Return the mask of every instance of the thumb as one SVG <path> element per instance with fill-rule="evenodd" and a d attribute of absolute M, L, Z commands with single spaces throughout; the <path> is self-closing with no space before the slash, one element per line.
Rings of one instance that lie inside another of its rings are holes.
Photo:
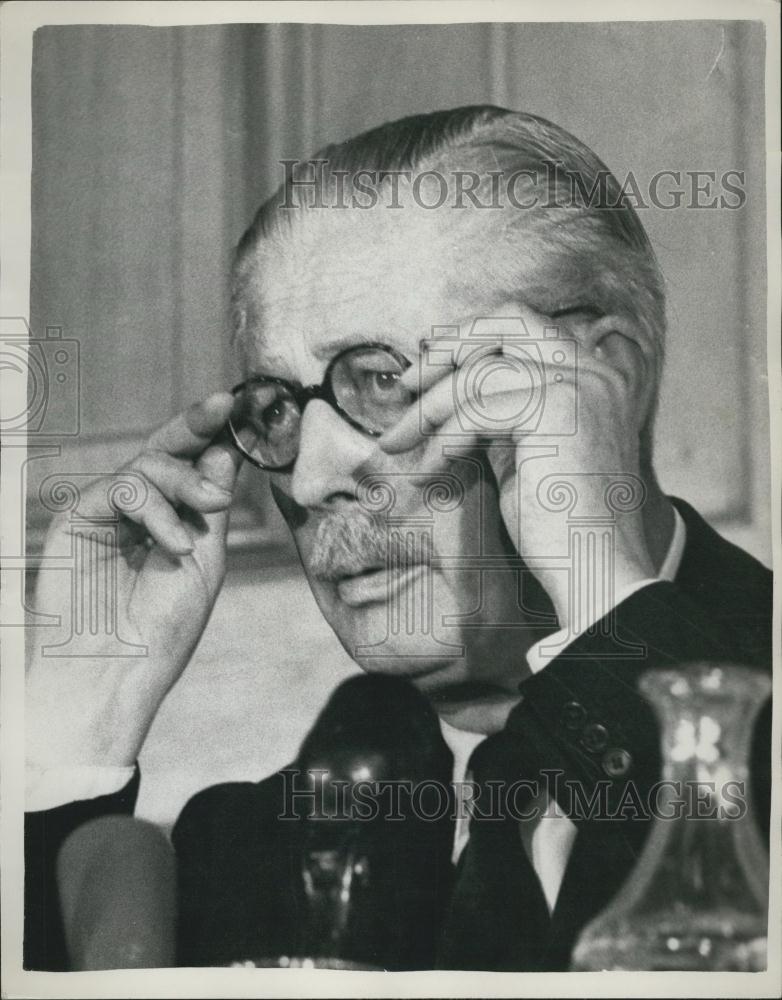
<path fill-rule="evenodd" d="M 234 448 L 227 435 L 223 433 L 216 438 L 203 452 L 196 463 L 196 468 L 199 473 L 217 486 L 228 492 L 233 494 L 243 458 L 239 451 Z"/>

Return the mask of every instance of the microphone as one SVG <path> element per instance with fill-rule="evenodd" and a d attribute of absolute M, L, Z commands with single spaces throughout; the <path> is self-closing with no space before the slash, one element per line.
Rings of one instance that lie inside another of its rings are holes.
<path fill-rule="evenodd" d="M 349 678 L 337 687 L 320 713 L 300 749 L 298 759 L 299 767 L 316 767 L 319 757 L 346 764 L 352 755 L 363 756 L 376 778 L 417 780 L 441 778 L 450 782 L 452 757 L 442 737 L 438 717 L 427 698 L 405 678 L 374 674 L 363 674 Z"/>
<path fill-rule="evenodd" d="M 342 683 L 328 701 L 302 745 L 296 764 L 313 795 L 299 798 L 296 808 L 302 821 L 302 875 L 309 917 L 304 950 L 348 959 L 382 968 L 427 968 L 433 962 L 436 934 L 451 877 L 450 857 L 452 837 L 452 756 L 442 737 L 438 718 L 428 700 L 405 678 L 361 674 Z"/>
<path fill-rule="evenodd" d="M 176 871 L 174 852 L 165 836 L 154 825 L 123 815 L 111 815 L 87 822 L 71 833 L 60 850 L 57 861 L 57 878 L 67 948 L 72 971 L 172 967 L 175 961 Z"/>

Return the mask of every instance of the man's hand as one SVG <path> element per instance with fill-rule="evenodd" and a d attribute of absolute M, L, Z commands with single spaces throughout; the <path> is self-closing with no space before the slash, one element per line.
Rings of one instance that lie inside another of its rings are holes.
<path fill-rule="evenodd" d="M 233 398 L 229 393 L 217 393 L 188 409 L 153 434 L 142 452 L 114 476 L 93 482 L 78 499 L 79 524 L 75 527 L 69 515 L 57 515 L 50 526 L 36 589 L 35 609 L 45 614 L 60 606 L 69 581 L 63 571 L 46 567 L 46 559 L 67 553 L 76 540 L 72 534 L 89 535 L 93 515 L 96 537 L 111 538 L 106 532 L 107 496 L 114 495 L 119 522 L 115 545 L 90 543 L 93 563 L 80 566 L 83 573 L 116 575 L 116 586 L 112 588 L 116 634 L 125 642 L 148 648 L 145 656 L 123 658 L 107 655 L 116 651 L 116 638 L 106 645 L 107 656 L 68 658 L 42 656 L 40 632 L 27 669 L 26 719 L 28 763 L 39 769 L 76 765 L 99 766 L 129 766 L 135 759 L 160 703 L 187 664 L 207 622 L 224 577 L 228 515 L 241 459 L 236 451 L 217 437 L 230 415 Z M 123 490 L 109 491 L 112 482 L 121 483 L 123 475 L 140 490 L 141 502 L 122 508 Z M 91 581 L 85 579 L 82 593 L 91 594 Z"/>
<path fill-rule="evenodd" d="M 640 508 L 614 515 L 614 547 L 608 560 L 599 552 L 574 575 L 551 566 L 552 559 L 569 556 L 568 509 L 558 509 L 549 492 L 556 482 L 571 484 L 571 501 L 581 516 L 607 517 L 605 487 L 610 474 L 630 475 L 640 486 L 639 445 L 644 403 L 626 371 L 633 366 L 613 363 L 620 353 L 635 350 L 630 344 L 613 342 L 610 353 L 594 341 L 589 350 L 581 345 L 574 363 L 545 364 L 522 369 L 512 360 L 518 341 L 502 344 L 507 324 L 497 323 L 497 336 L 479 354 L 463 352 L 464 365 L 484 365 L 487 377 L 461 377 L 458 363 L 449 370 L 415 364 L 402 377 L 410 390 L 424 390 L 403 419 L 380 439 L 380 447 L 390 454 L 421 447 L 425 467 L 433 470 L 444 465 L 443 446 L 453 455 L 481 448 L 486 451 L 498 484 L 501 513 L 510 538 L 550 596 L 563 628 L 572 623 L 573 615 L 584 615 L 584 601 L 597 590 L 606 594 L 655 575 L 646 544 Z M 523 315 L 532 343 L 543 338 L 544 330 L 557 322 L 524 309 Z M 545 408 L 544 418 L 533 423 L 527 418 L 514 422 L 514 414 L 528 415 L 533 392 Z M 607 336 L 620 337 L 605 325 Z M 502 363 L 505 350 L 510 363 Z"/>

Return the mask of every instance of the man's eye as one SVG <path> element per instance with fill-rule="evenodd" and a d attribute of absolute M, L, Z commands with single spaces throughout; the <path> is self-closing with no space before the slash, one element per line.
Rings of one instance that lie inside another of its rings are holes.
<path fill-rule="evenodd" d="M 274 425 L 283 422 L 286 416 L 285 409 L 281 402 L 277 401 L 266 407 L 262 415 L 264 424 L 269 425 Z"/>
<path fill-rule="evenodd" d="M 386 370 L 367 370 L 362 373 L 361 380 L 361 392 L 367 400 L 386 405 L 395 405 L 401 401 L 401 397 L 405 395 L 399 383 L 400 373 Z"/>
<path fill-rule="evenodd" d="M 382 371 L 367 372 L 367 377 L 373 389 L 377 389 L 381 392 L 388 392 L 395 389 L 399 378 L 399 374 L 394 372 Z"/>
<path fill-rule="evenodd" d="M 293 400 L 286 398 L 276 400 L 265 408 L 263 412 L 263 425 L 267 434 L 290 434 L 297 428 L 300 417 L 300 412 L 297 405 Z"/>
<path fill-rule="evenodd" d="M 267 433 L 274 429 L 279 429 L 285 427 L 298 416 L 298 410 L 294 401 L 284 396 L 275 396 L 271 394 L 276 391 L 267 386 L 258 391 L 251 410 L 251 421 L 261 433 Z"/>
<path fill-rule="evenodd" d="M 352 417 L 361 427 L 374 433 L 379 433 L 391 426 L 410 402 L 412 395 L 401 380 L 407 365 L 389 350 L 369 347 L 347 353 L 338 359 L 331 374 L 331 388 L 340 407 Z"/>

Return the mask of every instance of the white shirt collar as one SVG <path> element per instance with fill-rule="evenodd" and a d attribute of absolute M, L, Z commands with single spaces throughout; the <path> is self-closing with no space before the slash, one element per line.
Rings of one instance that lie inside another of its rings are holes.
<path fill-rule="evenodd" d="M 673 506 L 674 518 L 674 527 L 673 534 L 668 551 L 658 573 L 658 579 L 673 582 L 679 571 L 684 552 L 686 541 L 686 527 L 683 519 L 677 509 Z"/>

